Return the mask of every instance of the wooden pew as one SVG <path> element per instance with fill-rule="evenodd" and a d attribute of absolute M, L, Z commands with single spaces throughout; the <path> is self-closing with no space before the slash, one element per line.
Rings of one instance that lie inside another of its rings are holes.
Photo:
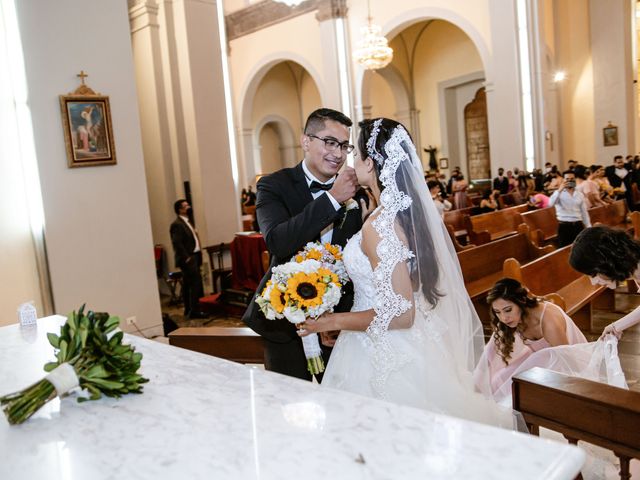
<path fill-rule="evenodd" d="M 252 330 L 247 327 L 181 327 L 169 334 L 169 344 L 175 346 L 241 363 L 264 363 L 264 351 L 262 338 Z"/>
<path fill-rule="evenodd" d="M 531 432 L 535 435 L 539 435 L 539 426 L 562 433 L 570 443 L 577 444 L 579 439 L 613 451 L 620 460 L 620 479 L 630 479 L 629 464 L 631 458 L 640 458 L 640 393 L 578 378 L 571 377 L 536 367 L 513 377 L 513 408 L 521 413 Z"/>
<path fill-rule="evenodd" d="M 558 223 L 556 215 L 556 211 L 554 207 L 546 208 L 524 212 L 520 214 L 521 221 L 530 228 L 532 241 L 538 246 L 547 245 L 555 241 L 557 237 Z"/>
<path fill-rule="evenodd" d="M 613 309 L 614 291 L 603 286 L 591 284 L 589 277 L 574 270 L 568 263 L 571 246 L 566 246 L 543 256 L 523 266 L 516 258 L 505 260 L 503 268 L 503 276 L 516 279 L 524 285 L 535 295 L 540 296 L 555 293 L 561 298 L 565 306 L 564 310 L 570 316 L 581 330 L 587 332 L 591 331 L 591 313 L 594 302 L 598 299 L 597 307 Z"/>
<path fill-rule="evenodd" d="M 456 237 L 453 227 L 449 224 L 445 224 L 445 228 L 446 228 L 452 242 L 454 246 L 456 252 L 458 252 L 475 247 L 475 244 L 469 244 L 463 245 Z"/>
<path fill-rule="evenodd" d="M 469 207 L 463 209 L 451 210 L 444 213 L 443 222 L 444 220 L 445 225 L 451 225 L 455 233 L 455 237 L 459 243 L 464 244 L 466 243 L 467 232 L 464 217 L 478 213 L 478 207 Z"/>
<path fill-rule="evenodd" d="M 506 193 L 508 194 L 503 194 L 499 195 L 498 199 L 499 209 L 503 209 L 515 206 L 519 203 L 516 200 L 515 195 L 511 193 Z"/>
<path fill-rule="evenodd" d="M 531 243 L 526 225 L 520 225 L 518 233 L 500 240 L 458 252 L 458 256 L 467 291 L 485 328 L 485 332 L 491 333 L 488 307 L 486 303 L 486 296 L 497 280 L 503 277 L 503 262 L 510 258 L 517 258 L 523 265 L 554 250 L 551 246 L 539 248 Z"/>
<path fill-rule="evenodd" d="M 520 213 L 527 212 L 528 206 L 525 204 L 493 212 L 465 217 L 466 230 L 469 237 L 469 241 L 477 245 L 481 245 L 516 233 L 518 225 L 520 224 Z"/>
<path fill-rule="evenodd" d="M 610 204 L 593 208 L 588 210 L 589 215 L 592 225 L 601 224 L 616 228 L 621 228 L 629 231 L 633 226 L 627 223 L 627 211 L 626 202 L 623 200 L 618 200 Z"/>

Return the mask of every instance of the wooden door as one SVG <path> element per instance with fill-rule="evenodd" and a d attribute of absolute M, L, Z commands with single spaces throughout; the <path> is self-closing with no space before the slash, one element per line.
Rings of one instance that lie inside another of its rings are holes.
<path fill-rule="evenodd" d="M 485 88 L 481 87 L 476 93 L 473 101 L 466 105 L 464 111 L 467 158 L 467 166 L 469 174 L 469 180 L 487 179 L 491 178 L 490 165 L 489 137 Z"/>

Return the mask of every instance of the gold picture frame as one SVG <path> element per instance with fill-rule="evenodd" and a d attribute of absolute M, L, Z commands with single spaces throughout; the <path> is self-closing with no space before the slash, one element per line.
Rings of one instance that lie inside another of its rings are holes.
<path fill-rule="evenodd" d="M 617 146 L 619 142 L 618 141 L 618 127 L 610 123 L 603 129 L 603 142 L 605 147 L 610 146 Z"/>
<path fill-rule="evenodd" d="M 96 93 L 84 83 L 85 74 L 81 71 L 82 85 L 72 93 L 59 96 L 68 164 L 69 168 L 108 165 L 113 165 L 117 164 L 110 108 L 109 97 Z"/>

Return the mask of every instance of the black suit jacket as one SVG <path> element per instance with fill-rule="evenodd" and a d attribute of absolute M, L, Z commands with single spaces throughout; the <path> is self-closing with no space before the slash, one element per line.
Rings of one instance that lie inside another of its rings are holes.
<path fill-rule="evenodd" d="M 632 176 L 633 176 L 627 163 L 623 167 L 629 171 L 628 175 L 623 179 L 622 179 L 615 174 L 615 165 L 610 165 L 605 168 L 605 175 L 608 179 L 612 187 L 618 188 L 624 183 L 627 190 L 630 190 L 631 186 Z"/>
<path fill-rule="evenodd" d="M 189 257 L 193 255 L 194 250 L 196 246 L 196 240 L 189 226 L 179 217 L 170 225 L 170 233 L 175 256 L 175 264 L 178 266 L 184 265 Z"/>
<path fill-rule="evenodd" d="M 507 177 L 503 176 L 501 180 L 500 177 L 495 177 L 493 180 L 493 190 L 499 190 L 501 194 L 504 194 L 508 193 L 509 181 Z"/>
<path fill-rule="evenodd" d="M 260 179 L 257 185 L 256 217 L 270 254 L 270 267 L 257 288 L 256 294 L 261 293 L 271 276 L 271 268 L 287 262 L 309 242 L 319 240 L 321 232 L 329 225 L 333 223 L 332 243 L 344 247 L 349 238 L 360 230 L 362 224 L 360 209 L 354 209 L 346 212 L 343 208 L 336 211 L 327 193 L 321 195 L 314 200 L 309 189 L 301 163 L 295 167 L 283 169 Z M 256 303 L 254 297 L 243 317 L 243 321 L 256 332 L 271 341 L 279 343 L 286 343 L 297 337 L 295 326 L 285 319 L 279 320 L 267 320 Z M 336 311 L 348 311 L 351 307 L 353 299 L 352 286 L 348 283 Z"/>

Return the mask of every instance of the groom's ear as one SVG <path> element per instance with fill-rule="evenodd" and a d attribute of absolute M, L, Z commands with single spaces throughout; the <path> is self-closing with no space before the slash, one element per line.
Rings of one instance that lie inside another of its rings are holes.
<path fill-rule="evenodd" d="M 303 150 L 306 151 L 308 151 L 309 145 L 309 137 L 304 134 L 302 134 L 300 138 L 300 142 Z"/>

